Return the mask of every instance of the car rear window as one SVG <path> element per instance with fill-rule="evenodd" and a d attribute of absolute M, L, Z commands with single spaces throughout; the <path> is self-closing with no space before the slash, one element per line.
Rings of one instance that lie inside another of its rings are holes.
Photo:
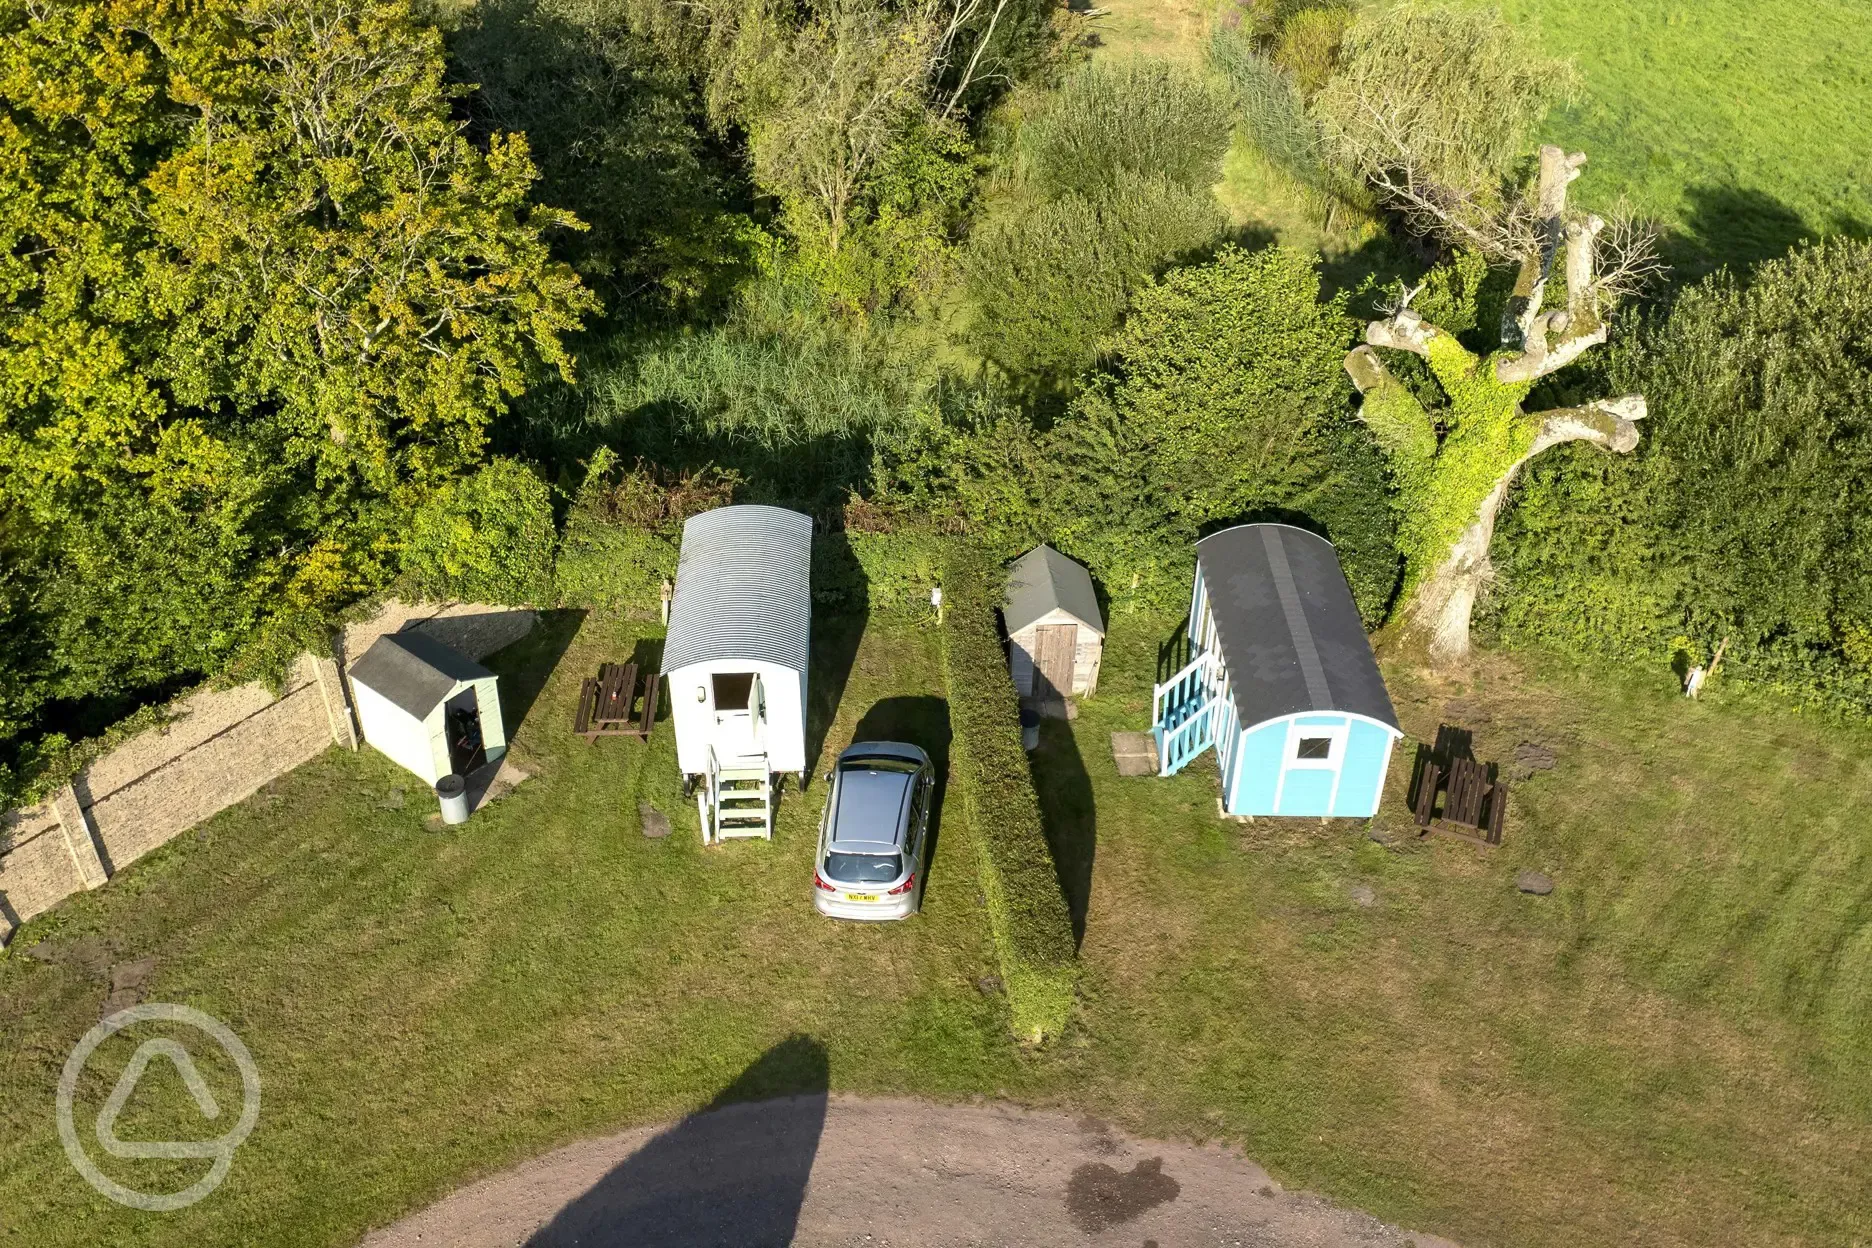
<path fill-rule="evenodd" d="M 834 852 L 827 855 L 824 873 L 831 882 L 846 884 L 877 884 L 893 882 L 902 874 L 903 865 L 901 854 L 863 854 Z"/>
<path fill-rule="evenodd" d="M 912 774 L 919 770 L 920 765 L 914 761 L 894 756 L 871 756 L 867 755 L 843 760 L 843 769 L 847 771 L 888 771 Z"/>

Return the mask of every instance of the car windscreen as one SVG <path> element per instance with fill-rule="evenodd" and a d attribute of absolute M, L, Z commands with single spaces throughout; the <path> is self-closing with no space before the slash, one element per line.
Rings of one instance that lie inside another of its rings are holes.
<path fill-rule="evenodd" d="M 830 881 L 843 884 L 878 884 L 894 882 L 902 874 L 903 864 L 901 854 L 864 854 L 831 852 L 827 856 L 823 872 Z"/>

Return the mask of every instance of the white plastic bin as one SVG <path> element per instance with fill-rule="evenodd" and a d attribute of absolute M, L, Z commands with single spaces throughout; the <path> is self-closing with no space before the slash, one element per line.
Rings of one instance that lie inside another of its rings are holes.
<path fill-rule="evenodd" d="M 435 792 L 440 804 L 443 824 L 454 825 L 465 823 L 469 816 L 469 809 L 465 778 L 457 774 L 450 774 L 441 778 L 435 785 Z"/>

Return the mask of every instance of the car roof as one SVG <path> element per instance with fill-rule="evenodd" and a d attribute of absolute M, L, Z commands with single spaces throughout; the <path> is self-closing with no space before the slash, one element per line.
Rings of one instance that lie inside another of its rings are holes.
<path fill-rule="evenodd" d="M 829 850 L 844 853 L 896 853 L 903 844 L 915 774 L 891 769 L 871 769 L 845 764 L 838 779 L 836 805 L 832 820 Z"/>

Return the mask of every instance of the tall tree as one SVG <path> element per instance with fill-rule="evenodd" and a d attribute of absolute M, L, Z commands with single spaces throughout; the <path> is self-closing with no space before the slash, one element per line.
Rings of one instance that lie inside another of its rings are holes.
<path fill-rule="evenodd" d="M 1514 296 L 1503 314 L 1499 348 L 1482 355 L 1463 346 L 1454 334 L 1418 316 L 1407 295 L 1389 315 L 1367 324 L 1366 343 L 1347 355 L 1344 366 L 1363 396 L 1360 415 L 1388 455 L 1400 498 L 1400 546 L 1405 557 L 1404 620 L 1438 662 L 1460 660 L 1469 652 L 1471 615 L 1478 594 L 1491 577 L 1489 550 L 1498 512 L 1517 472 L 1529 459 L 1558 444 L 1581 441 L 1623 454 L 1636 448 L 1646 400 L 1638 394 L 1529 413 L 1521 405 L 1538 382 L 1606 340 L 1610 307 L 1633 262 L 1628 252 L 1610 270 L 1601 268 L 1598 252 L 1604 219 L 1567 210 L 1567 187 L 1582 171 L 1585 156 L 1543 146 L 1529 230 L 1518 235 L 1512 205 L 1498 236 L 1524 239 Z M 1449 404 L 1434 413 L 1388 369 L 1375 348 L 1408 352 L 1426 359 Z M 1563 262 L 1565 299 L 1548 308 L 1548 280 Z"/>
<path fill-rule="evenodd" d="M 535 172 L 519 135 L 471 144 L 452 114 L 459 90 L 445 85 L 440 37 L 401 0 L 336 0 L 309 6 L 278 0 L 0 0 L 0 531 L 32 532 L 38 639 L 51 668 L 8 695 L 15 722 L 46 697 L 76 698 L 215 669 L 273 615 L 329 609 L 394 564 L 395 514 L 416 496 L 480 463 L 488 422 L 541 372 L 572 369 L 564 338 L 596 304 L 573 272 L 549 254 L 546 231 L 579 225 L 566 214 L 527 203 Z"/>

